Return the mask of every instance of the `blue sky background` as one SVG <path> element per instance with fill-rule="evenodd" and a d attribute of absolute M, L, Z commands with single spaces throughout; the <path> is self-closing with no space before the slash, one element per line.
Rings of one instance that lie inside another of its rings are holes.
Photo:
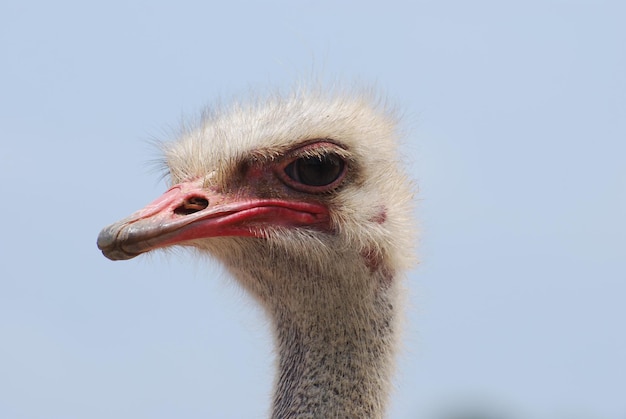
<path fill-rule="evenodd" d="M 273 86 L 284 88 L 313 73 L 326 80 L 355 80 L 380 87 L 403 111 L 407 136 L 404 150 L 419 191 L 416 213 L 421 230 L 420 265 L 408 276 L 409 303 L 405 342 L 390 418 L 444 418 L 445 411 L 487 410 L 505 418 L 622 419 L 626 413 L 626 8 L 624 1 L 541 1 L 291 2 L 109 1 L 6 1 L 0 3 L 0 175 L 2 180 L 0 254 L 0 418 L 263 418 L 268 411 L 272 380 L 272 351 L 266 321 L 248 298 L 215 266 L 184 252 L 152 255 L 117 264 L 105 259 L 94 245 L 99 229 L 154 200 L 166 187 L 148 163 L 157 157 L 148 140 L 165 135 L 210 102 Z"/>

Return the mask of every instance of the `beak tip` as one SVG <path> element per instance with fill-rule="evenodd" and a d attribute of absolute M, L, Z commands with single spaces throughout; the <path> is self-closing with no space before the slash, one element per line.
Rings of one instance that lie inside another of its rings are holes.
<path fill-rule="evenodd" d="M 112 233 L 110 226 L 103 229 L 99 234 L 97 240 L 97 245 L 100 250 L 104 250 L 114 245 L 116 237 L 116 235 Z"/>
<path fill-rule="evenodd" d="M 122 260 L 126 260 L 134 258 L 134 257 L 138 255 L 131 255 L 127 253 L 120 249 L 112 248 L 114 249 L 108 249 L 102 250 L 103 255 L 110 260 L 115 261 Z"/>
<path fill-rule="evenodd" d="M 97 247 L 101 250 L 103 255 L 109 259 L 114 261 L 117 260 L 127 260 L 135 257 L 138 254 L 130 254 L 120 247 L 118 237 L 119 229 L 118 224 L 113 224 L 103 229 L 99 234 L 97 240 Z"/>

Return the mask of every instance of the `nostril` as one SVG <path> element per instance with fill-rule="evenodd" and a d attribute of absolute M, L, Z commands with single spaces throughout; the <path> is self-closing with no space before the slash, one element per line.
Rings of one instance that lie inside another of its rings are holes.
<path fill-rule="evenodd" d="M 183 204 L 174 210 L 174 213 L 178 215 L 188 215 L 202 210 L 208 207 L 209 202 L 206 198 L 200 197 L 188 197 L 183 203 Z"/>

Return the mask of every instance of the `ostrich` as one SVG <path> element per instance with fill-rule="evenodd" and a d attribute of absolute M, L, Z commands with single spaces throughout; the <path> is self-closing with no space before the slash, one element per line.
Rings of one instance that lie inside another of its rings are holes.
<path fill-rule="evenodd" d="M 255 298 L 271 321 L 277 353 L 277 368 L 271 418 L 383 418 L 390 391 L 402 303 L 402 272 L 412 263 L 411 186 L 398 163 L 396 144 L 398 135 L 396 117 L 381 100 L 368 93 L 299 89 L 285 95 L 278 94 L 205 112 L 193 126 L 184 127 L 177 140 L 163 146 L 172 187 L 162 196 L 143 209 L 101 231 L 97 242 L 104 255 L 111 260 L 126 260 L 148 251 L 175 245 L 189 246 L 220 260 L 230 274 Z"/>

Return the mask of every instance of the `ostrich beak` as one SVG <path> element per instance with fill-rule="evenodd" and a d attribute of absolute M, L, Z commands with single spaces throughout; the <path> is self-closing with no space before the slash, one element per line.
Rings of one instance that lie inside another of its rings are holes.
<path fill-rule="evenodd" d="M 104 228 L 98 236 L 97 245 L 106 257 L 112 260 L 126 260 L 151 250 L 178 244 L 198 239 L 223 236 L 238 236 L 263 238 L 268 227 L 308 227 L 320 230 L 330 230 L 330 219 L 328 209 L 323 205 L 314 202 L 292 201 L 280 199 L 263 199 L 250 196 L 239 196 L 235 194 L 226 194 L 204 187 L 202 180 L 176 184 L 159 198 L 130 216 Z"/>

